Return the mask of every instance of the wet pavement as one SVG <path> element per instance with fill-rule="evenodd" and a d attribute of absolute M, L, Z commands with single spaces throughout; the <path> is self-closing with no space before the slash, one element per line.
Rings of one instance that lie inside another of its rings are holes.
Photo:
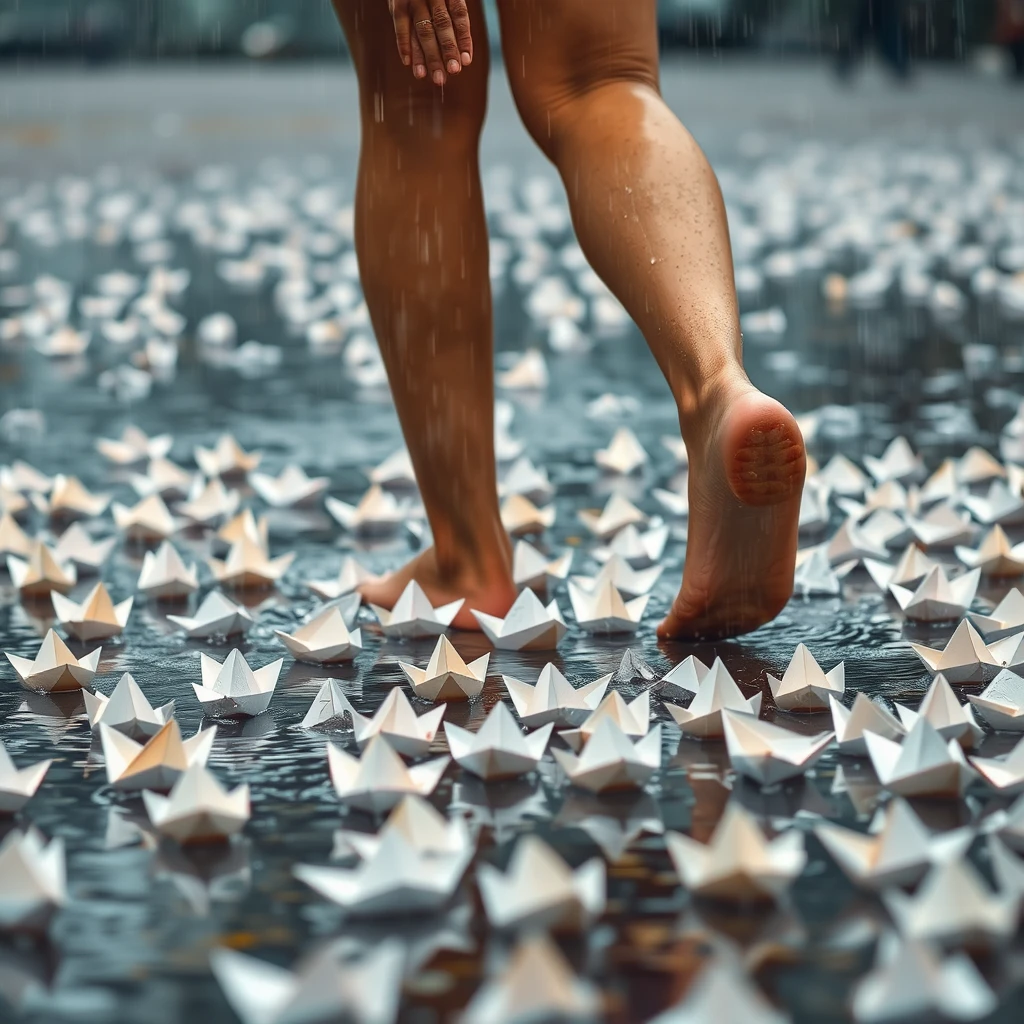
<path fill-rule="evenodd" d="M 321 70 L 305 78 L 314 110 L 293 150 L 284 127 L 300 116 L 295 71 L 265 139 L 249 124 L 245 75 L 222 76 L 232 101 L 213 100 L 207 130 L 175 108 L 157 129 L 150 94 L 196 103 L 215 76 L 204 68 L 198 83 L 114 75 L 110 165 L 102 142 L 78 135 L 102 107 L 102 76 L 75 93 L 57 77 L 17 83 L 0 128 L 1 152 L 15 156 L 0 187 L 0 250 L 17 254 L 0 265 L 0 319 L 20 314 L 18 287 L 50 274 L 71 285 L 76 302 L 108 270 L 145 275 L 153 264 L 188 269 L 192 283 L 173 307 L 186 323 L 155 346 L 115 344 L 73 313 L 95 338 L 82 357 L 50 360 L 18 337 L 0 347 L 0 464 L 21 457 L 48 473 L 75 473 L 92 489 L 132 497 L 126 479 L 97 455 L 93 443 L 133 422 L 151 434 L 174 434 L 173 459 L 191 467 L 193 447 L 230 431 L 274 473 L 290 462 L 330 479 L 329 493 L 352 502 L 367 488 L 365 473 L 401 445 L 386 388 L 360 385 L 343 353 L 369 331 L 360 312 L 350 241 L 352 106 L 332 99 L 341 72 Z M 744 312 L 783 311 L 784 330 L 746 330 L 746 361 L 753 381 L 801 413 L 816 412 L 809 449 L 822 465 L 836 451 L 857 459 L 905 433 L 931 469 L 975 443 L 994 450 L 1024 390 L 1024 328 L 953 257 L 971 244 L 995 267 L 1022 232 L 1024 118 L 995 83 L 969 83 L 967 102 L 945 81 L 896 98 L 871 78 L 857 95 L 801 90 L 820 70 L 780 73 L 777 128 L 734 102 L 697 115 L 695 133 L 709 143 L 730 209 L 738 265 L 763 272 L 742 295 Z M 67 843 L 70 900 L 42 944 L 0 944 L 0 994 L 24 1021 L 172 1022 L 234 1020 L 207 966 L 210 949 L 224 944 L 285 965 L 323 942 L 373 943 L 395 933 L 411 947 L 402 1021 L 453 1020 L 507 944 L 487 930 L 469 878 L 445 920 L 355 925 L 291 876 L 294 863 L 327 864 L 336 827 L 373 827 L 358 813 L 343 815 L 328 778 L 323 736 L 297 728 L 323 678 L 339 678 L 359 709 L 373 709 L 402 677 L 397 659 L 426 663 L 432 642 L 381 640 L 367 611 L 366 648 L 351 667 L 326 671 L 287 660 L 269 713 L 219 730 L 209 765 L 226 784 L 251 783 L 253 816 L 240 842 L 194 851 L 146 840 L 142 804 L 110 788 L 80 700 L 25 694 L 5 670 L 0 735 L 18 764 L 54 757 L 49 776 L 21 817 Z M 516 835 L 537 830 L 575 864 L 603 850 L 609 857 L 609 912 L 584 940 L 563 944 L 576 969 L 599 982 L 609 1021 L 645 1021 L 679 997 L 714 943 L 733 944 L 768 996 L 800 1022 L 848 1020 L 850 987 L 870 967 L 874 940 L 888 925 L 883 905 L 853 889 L 813 837 L 807 867 L 782 906 L 731 913 L 690 900 L 673 873 L 660 832 L 672 828 L 706 839 L 730 798 L 778 830 L 826 818 L 865 827 L 879 794 L 869 765 L 829 753 L 805 781 L 768 792 L 730 777 L 723 745 L 682 739 L 666 725 L 664 769 L 645 793 L 599 799 L 569 788 L 548 757 L 538 777 L 489 787 L 450 767 L 432 802 L 479 825 L 480 858 L 504 865 Z M 556 486 L 557 523 L 544 539 L 551 551 L 575 549 L 574 572 L 596 569 L 575 512 L 602 504 L 612 485 L 592 457 L 622 422 L 634 429 L 652 461 L 624 490 L 649 514 L 661 512 L 650 493 L 680 472 L 659 438 L 676 432 L 675 409 L 639 334 L 612 314 L 597 321 L 556 179 L 517 137 L 501 136 L 509 100 L 497 89 L 498 126 L 485 147 L 500 367 L 531 346 L 544 348 L 551 382 L 541 393 L 503 393 L 513 412 L 510 431 Z M 698 647 L 656 642 L 653 630 L 678 586 L 686 521 L 674 521 L 665 567 L 636 638 L 590 638 L 574 627 L 555 655 L 494 653 L 482 699 L 448 708 L 446 720 L 475 727 L 503 693 L 501 673 L 532 681 L 548 659 L 577 683 L 614 670 L 630 646 L 662 673 L 689 654 L 722 659 L 748 695 L 783 671 L 801 641 L 826 669 L 843 660 L 848 689 L 913 703 L 929 683 L 907 640 L 945 643 L 952 626 L 909 626 L 860 569 L 836 598 L 794 599 L 775 622 L 740 640 Z M 258 622 L 240 648 L 254 667 L 283 655 L 272 630 L 292 627 L 317 606 L 304 582 L 329 577 L 353 550 L 374 571 L 400 564 L 419 544 L 403 530 L 391 543 L 359 546 L 317 505 L 311 512 L 271 512 L 271 553 L 297 552 L 283 583 L 253 606 Z M 155 706 L 175 697 L 185 736 L 202 722 L 191 692 L 201 649 L 221 659 L 231 647 L 185 641 L 157 606 L 138 599 L 124 637 L 104 645 L 97 684 L 106 691 L 128 670 Z M 826 271 L 851 276 L 914 233 L 931 258 L 928 270 L 959 287 L 956 310 L 913 298 L 898 276 L 876 301 L 831 303 L 821 292 Z M 273 268 L 256 288 L 227 283 L 235 261 L 263 246 L 267 260 L 295 252 L 316 296 L 337 288 L 324 311 L 296 310 Z M 46 607 L 26 605 L 0 575 L 0 649 L 31 658 L 49 623 Z M 559 292 L 559 312 L 587 297 L 581 324 L 589 352 L 552 352 L 540 280 Z M 1015 1021 L 1020 943 L 978 961 L 1003 1003 L 991 1021 Z M 917 808 L 936 830 L 976 822 L 1001 802 L 975 790 L 966 801 Z M 196 324 L 215 311 L 234 317 L 239 341 L 263 345 L 230 358 L 196 340 Z M 117 600 L 134 593 L 142 552 L 119 545 L 102 577 Z M 194 531 L 175 539 L 189 562 L 209 554 L 210 537 Z M 309 340 L 309 322 L 338 322 L 344 341 Z M 467 662 L 490 649 L 479 635 L 454 635 Z M 829 716 L 778 716 L 794 729 L 829 729 Z M 609 416 L 596 416 L 593 401 L 609 393 L 632 400 Z M 1007 584 L 982 587 L 978 608 L 1003 596 Z M 691 68 L 668 72 L 669 89 L 683 91 Z M 133 117 L 154 122 L 144 145 L 132 131 Z M 983 753 L 1008 750 L 1007 737 L 988 737 Z M 216 230 L 198 245 L 196 224 L 208 220 Z M 843 519 L 833 506 L 829 529 L 806 544 L 828 537 Z M 95 233 L 119 218 L 127 232 Z M 218 130 L 221 102 L 234 129 Z M 647 684 L 637 678 L 619 689 L 636 694 Z M 86 178 L 58 177 L 77 164 Z M 898 137 L 915 120 L 919 138 Z M 175 348 L 176 365 L 155 365 Z M 748 89 L 761 71 L 744 69 Z"/>

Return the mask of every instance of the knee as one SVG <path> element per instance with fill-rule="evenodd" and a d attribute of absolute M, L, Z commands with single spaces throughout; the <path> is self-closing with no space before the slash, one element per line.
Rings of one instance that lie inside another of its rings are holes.
<path fill-rule="evenodd" d="M 536 77 L 510 75 L 512 91 L 519 114 L 529 134 L 546 155 L 557 164 L 565 142 L 583 127 L 590 128 L 604 120 L 608 104 L 615 103 L 623 88 L 646 90 L 658 94 L 657 72 L 643 59 L 632 60 L 628 54 L 620 54 L 599 65 L 588 68 L 566 69 L 569 73 L 551 80 L 540 80 Z"/>
<path fill-rule="evenodd" d="M 405 67 L 397 78 L 387 76 L 361 83 L 361 118 L 365 143 L 414 152 L 419 159 L 429 159 L 432 154 L 442 155 L 475 151 L 484 125 L 487 101 L 487 81 L 472 65 L 442 91 L 431 84 L 413 79 Z"/>

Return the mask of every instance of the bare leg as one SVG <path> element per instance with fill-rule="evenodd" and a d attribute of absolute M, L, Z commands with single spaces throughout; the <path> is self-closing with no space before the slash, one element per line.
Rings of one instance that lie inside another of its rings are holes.
<path fill-rule="evenodd" d="M 493 439 L 493 351 L 487 234 L 478 164 L 478 141 L 486 109 L 488 65 L 484 18 L 478 0 L 469 4 L 477 50 L 474 62 L 449 80 L 443 91 L 426 80 L 416 80 L 400 60 L 386 0 L 334 0 L 359 75 L 362 134 L 356 201 L 356 244 L 363 287 L 399 417 L 434 537 L 434 547 L 382 582 L 360 588 L 369 601 L 390 608 L 410 579 L 416 579 L 436 603 L 462 597 L 468 600 L 455 625 L 477 629 L 471 608 L 504 615 L 515 596 L 509 542 L 499 517 Z"/>
<path fill-rule="evenodd" d="M 661 99 L 658 89 L 655 0 L 499 0 L 504 50 L 511 84 L 525 126 L 558 168 L 566 187 L 578 239 L 590 262 L 638 323 L 675 395 L 691 462 L 689 538 L 682 589 L 658 633 L 664 637 L 726 636 L 748 631 L 777 616 L 792 592 L 800 494 L 805 471 L 804 445 L 794 418 L 782 405 L 753 388 L 743 370 L 739 321 L 725 211 L 715 176 L 697 144 Z"/>

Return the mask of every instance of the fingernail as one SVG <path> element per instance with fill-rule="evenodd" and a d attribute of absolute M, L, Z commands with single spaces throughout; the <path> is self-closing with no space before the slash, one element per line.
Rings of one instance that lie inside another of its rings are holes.
<path fill-rule="evenodd" d="M 470 53 L 464 51 L 461 54 L 462 65 L 468 65 L 472 62 L 472 58 Z"/>
<path fill-rule="evenodd" d="M 410 63 L 410 59 L 407 55 L 403 55 L 402 58 L 403 64 L 408 67 Z"/>
<path fill-rule="evenodd" d="M 440 70 L 436 70 L 433 74 L 432 79 L 434 84 L 439 86 L 443 84 L 445 79 L 444 72 Z"/>
<path fill-rule="evenodd" d="M 425 77 L 426 73 L 426 66 L 419 64 L 414 67 L 413 71 L 415 78 L 421 78 Z"/>
<path fill-rule="evenodd" d="M 453 59 L 448 62 L 448 69 L 449 73 L 454 74 L 458 73 L 461 69 L 461 66 L 459 62 Z"/>

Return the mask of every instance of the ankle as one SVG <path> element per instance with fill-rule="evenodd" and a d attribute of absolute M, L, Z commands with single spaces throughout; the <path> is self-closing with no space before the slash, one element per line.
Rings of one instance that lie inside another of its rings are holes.
<path fill-rule="evenodd" d="M 737 363 L 705 377 L 700 381 L 675 390 L 681 434 L 688 443 L 704 438 L 737 398 L 754 389 L 742 366 Z"/>
<path fill-rule="evenodd" d="M 493 541 L 485 538 L 448 538 L 441 543 L 435 535 L 434 556 L 439 577 L 452 586 L 467 587 L 480 587 L 511 580 L 511 549 L 503 530 Z"/>

